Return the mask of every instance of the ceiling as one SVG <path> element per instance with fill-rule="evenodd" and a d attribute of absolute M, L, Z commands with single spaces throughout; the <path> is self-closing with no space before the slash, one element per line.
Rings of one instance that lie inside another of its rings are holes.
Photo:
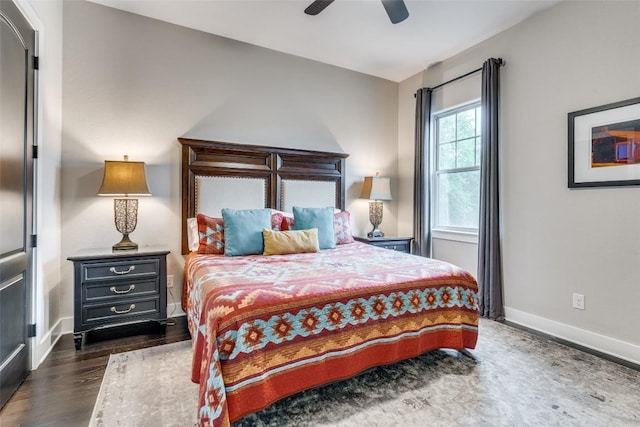
<path fill-rule="evenodd" d="M 398 82 L 426 69 L 429 65 L 448 58 L 522 21 L 541 10 L 556 4 L 560 0 L 404 0 L 411 16 L 399 24 L 391 24 L 380 0 L 337 0 L 316 16 L 308 16 L 303 11 L 313 0 L 90 0 L 96 3 L 229 38 Z"/>

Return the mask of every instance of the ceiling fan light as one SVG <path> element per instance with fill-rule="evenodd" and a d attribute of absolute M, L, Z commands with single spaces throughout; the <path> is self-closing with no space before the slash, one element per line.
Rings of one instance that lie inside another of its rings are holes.
<path fill-rule="evenodd" d="M 381 0 L 386 11 L 392 23 L 396 24 L 403 21 L 408 18 L 409 14 L 408 10 L 403 0 Z"/>
<path fill-rule="evenodd" d="M 315 16 L 321 12 L 335 0 L 316 0 L 308 6 L 304 11 L 306 14 Z"/>

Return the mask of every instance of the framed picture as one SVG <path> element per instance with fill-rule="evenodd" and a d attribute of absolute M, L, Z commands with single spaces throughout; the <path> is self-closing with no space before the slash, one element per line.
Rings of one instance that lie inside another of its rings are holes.
<path fill-rule="evenodd" d="M 568 188 L 640 185 L 640 97 L 574 112 L 568 113 L 568 164 L 569 168 L 568 181 Z"/>

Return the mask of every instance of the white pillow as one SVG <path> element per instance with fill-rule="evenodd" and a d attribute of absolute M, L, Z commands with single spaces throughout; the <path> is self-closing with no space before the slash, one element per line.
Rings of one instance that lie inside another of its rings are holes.
<path fill-rule="evenodd" d="M 188 218 L 187 220 L 188 246 L 189 250 L 197 252 L 199 248 L 199 236 L 198 229 L 197 218 Z"/>

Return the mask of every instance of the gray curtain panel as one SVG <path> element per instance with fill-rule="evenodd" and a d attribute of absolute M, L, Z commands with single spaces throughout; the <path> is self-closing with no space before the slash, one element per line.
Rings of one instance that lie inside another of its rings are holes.
<path fill-rule="evenodd" d="M 430 186 L 428 181 L 429 173 L 429 160 L 431 105 L 432 89 L 428 88 L 423 88 L 418 90 L 416 94 L 415 137 L 414 196 L 414 237 L 413 254 L 428 257 L 431 255 L 430 232 Z"/>
<path fill-rule="evenodd" d="M 504 320 L 503 287 L 501 252 L 499 185 L 499 75 L 502 59 L 489 58 L 483 65 L 481 98 L 482 120 L 480 182 L 480 192 L 478 248 L 478 269 L 477 276 L 480 294 L 480 312 L 482 316 L 496 320 Z"/>

